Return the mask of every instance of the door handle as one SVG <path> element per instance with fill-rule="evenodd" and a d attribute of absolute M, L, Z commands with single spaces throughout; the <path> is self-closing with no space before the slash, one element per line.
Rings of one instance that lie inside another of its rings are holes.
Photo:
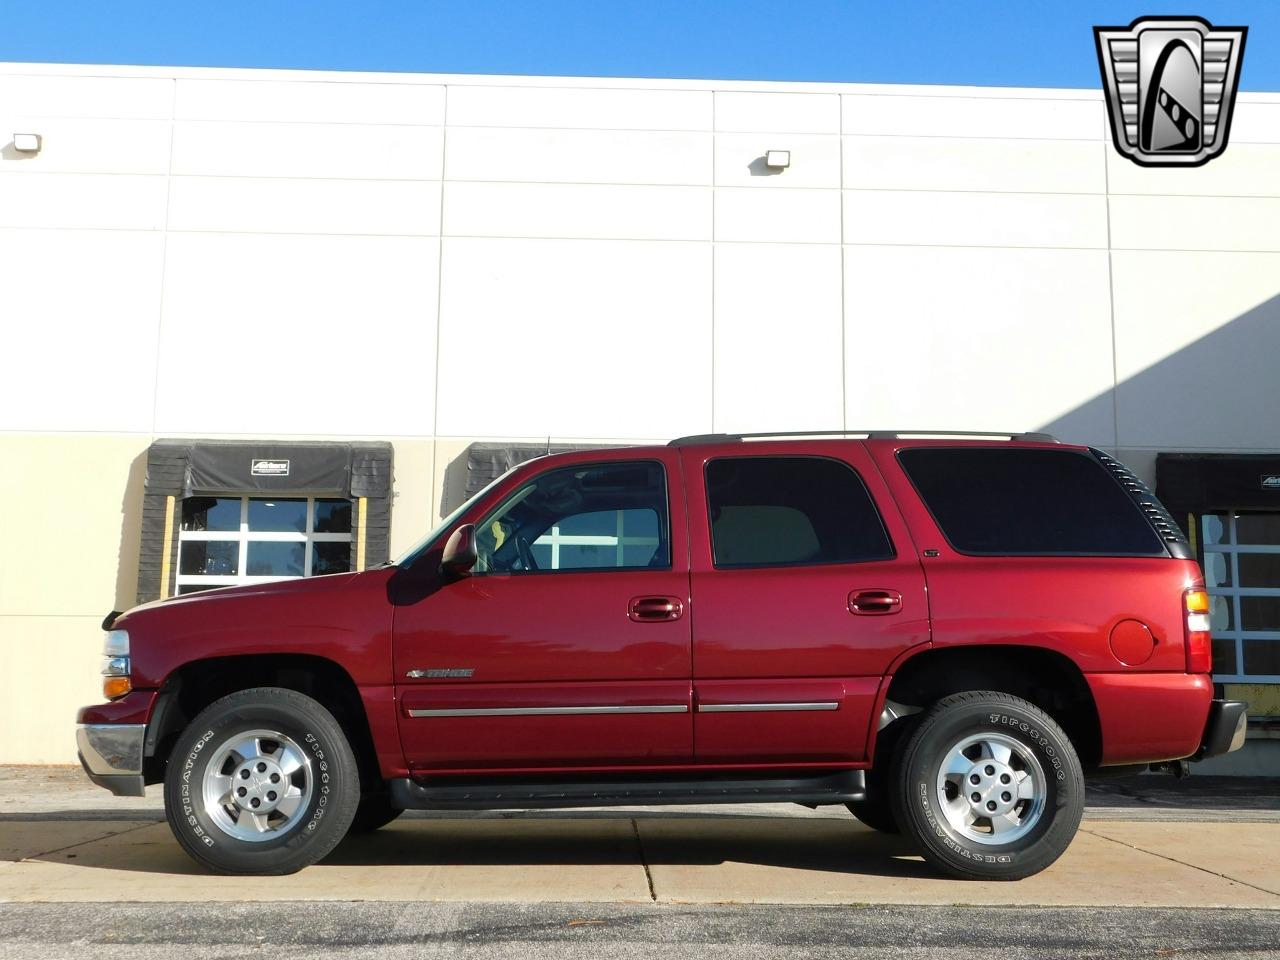
<path fill-rule="evenodd" d="M 631 598 L 628 607 L 628 618 L 636 622 L 662 622 L 678 620 L 681 616 L 683 611 L 683 603 L 678 598 L 663 596 L 642 596 Z"/>
<path fill-rule="evenodd" d="M 883 615 L 896 614 L 902 610 L 902 597 L 899 592 L 887 589 L 865 589 L 851 592 L 848 598 L 848 605 L 850 612 L 859 615 Z"/>

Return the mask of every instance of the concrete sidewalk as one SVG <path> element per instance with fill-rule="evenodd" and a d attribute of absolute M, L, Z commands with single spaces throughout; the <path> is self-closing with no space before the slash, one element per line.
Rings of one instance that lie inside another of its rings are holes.
<path fill-rule="evenodd" d="M 288 878 L 211 877 L 186 857 L 168 832 L 156 787 L 135 801 L 113 798 L 83 781 L 79 772 L 58 768 L 0 768 L 0 901 L 432 901 L 1052 905 L 1162 907 L 1247 907 L 1280 910 L 1280 801 L 1273 782 L 1217 786 L 1152 778 L 1104 782 L 1091 790 L 1089 811 L 1079 836 L 1060 862 L 1041 875 L 1016 883 L 966 883 L 940 878 L 902 840 L 868 831 L 841 808 L 810 810 L 788 805 L 461 814 L 408 814 L 375 835 L 349 838 L 323 863 Z"/>

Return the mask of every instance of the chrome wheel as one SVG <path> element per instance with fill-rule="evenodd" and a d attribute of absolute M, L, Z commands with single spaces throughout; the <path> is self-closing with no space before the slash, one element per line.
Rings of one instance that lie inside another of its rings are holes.
<path fill-rule="evenodd" d="M 1047 793 L 1047 782 L 1041 765 L 1030 749 L 1013 738 L 1001 734 L 985 733 L 964 738 L 944 754 L 937 774 L 937 799 L 951 828 L 966 839 L 985 844 L 1006 844 L 1020 839 L 1032 830 L 1044 812 Z"/>
<path fill-rule="evenodd" d="M 315 788 L 315 781 L 308 753 L 286 735 L 273 730 L 252 730 L 237 734 L 220 745 L 212 754 L 204 776 L 202 793 L 205 811 L 216 826 L 229 836 L 239 840 L 257 842 L 278 838 L 298 824 L 308 808 Z"/>

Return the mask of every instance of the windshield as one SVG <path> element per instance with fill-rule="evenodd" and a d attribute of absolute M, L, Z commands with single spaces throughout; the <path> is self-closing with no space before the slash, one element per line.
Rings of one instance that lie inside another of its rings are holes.
<path fill-rule="evenodd" d="M 482 498 L 514 471 L 518 465 L 517 464 L 489 483 L 446 517 L 429 533 L 394 562 L 394 566 L 403 566 L 410 562 L 419 554 L 427 550 L 474 504 Z"/>

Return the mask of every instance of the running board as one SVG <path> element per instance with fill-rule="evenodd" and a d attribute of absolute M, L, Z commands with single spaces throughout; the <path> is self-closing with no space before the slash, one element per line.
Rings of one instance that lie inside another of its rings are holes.
<path fill-rule="evenodd" d="M 849 770 L 815 776 L 737 779 L 730 778 L 665 780 L 639 778 L 602 782 L 536 782 L 510 779 L 482 781 L 470 779 L 466 783 L 395 779 L 390 782 L 392 804 L 402 809 L 477 810 L 683 804 L 708 804 L 792 802 L 809 805 L 842 804 L 865 799 L 865 773 L 861 770 Z"/>

